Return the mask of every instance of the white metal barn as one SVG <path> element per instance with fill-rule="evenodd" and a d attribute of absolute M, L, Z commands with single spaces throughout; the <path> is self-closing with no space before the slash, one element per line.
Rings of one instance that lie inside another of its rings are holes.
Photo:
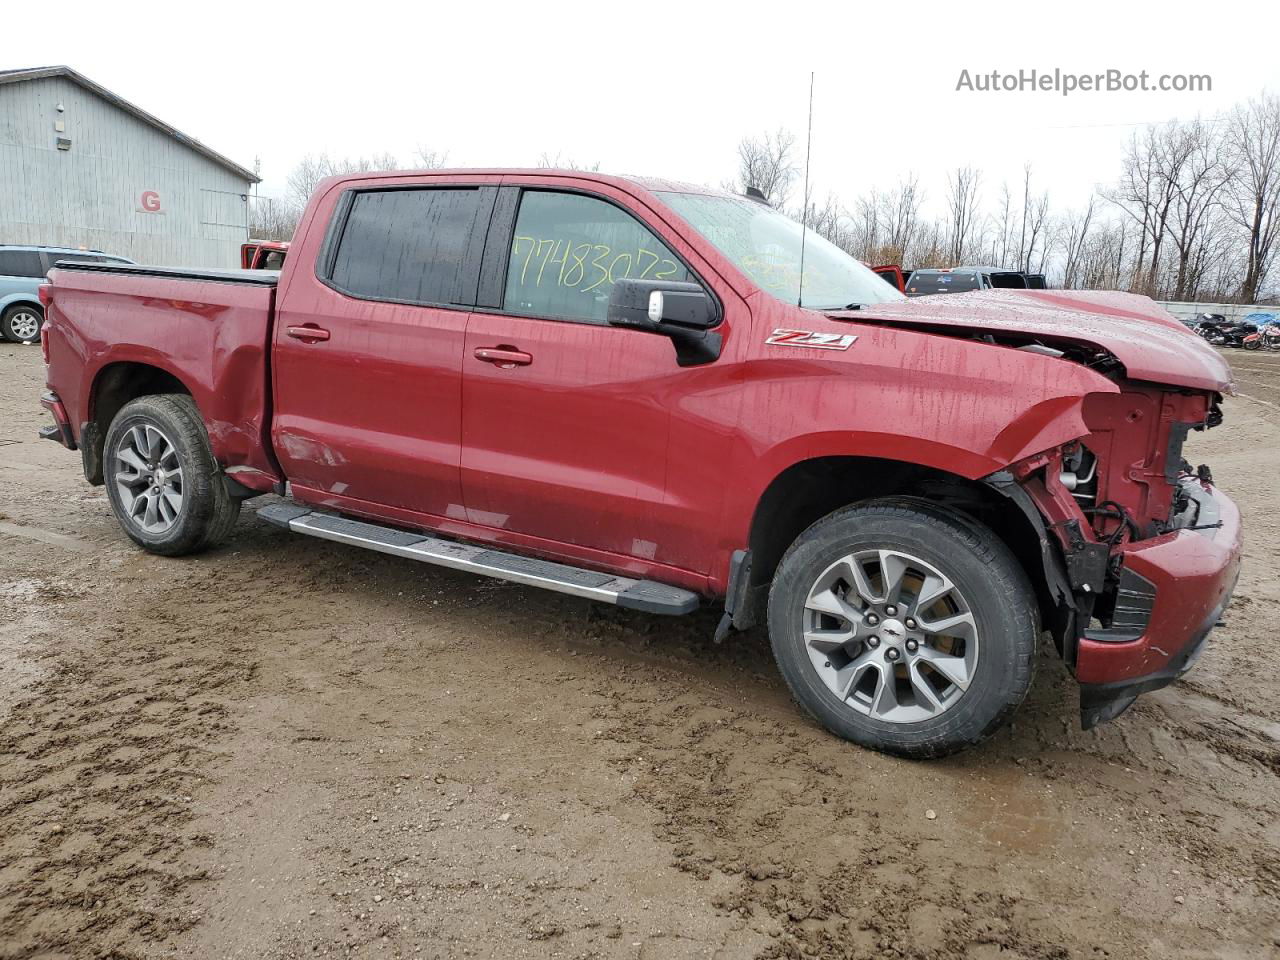
<path fill-rule="evenodd" d="M 0 244 L 32 244 L 80 247 L 128 257 L 141 263 L 201 267 L 238 267 L 240 244 L 247 240 L 248 196 L 256 175 L 67 67 L 52 67 L 0 71 Z"/>

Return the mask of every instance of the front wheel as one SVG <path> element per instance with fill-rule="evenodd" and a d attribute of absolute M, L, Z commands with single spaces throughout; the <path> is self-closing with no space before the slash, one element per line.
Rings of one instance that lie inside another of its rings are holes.
<path fill-rule="evenodd" d="M 1025 574 L 1004 543 L 984 526 L 921 501 L 868 501 L 838 510 L 807 529 L 783 557 L 770 590 L 768 620 L 772 647 L 781 672 L 797 701 L 836 735 L 883 752 L 918 758 L 945 756 L 985 739 L 1007 720 L 1030 688 L 1038 629 L 1034 594 Z"/>
<path fill-rule="evenodd" d="M 24 304 L 16 304 L 3 311 L 0 315 L 0 339 L 23 343 L 31 343 L 39 339 L 40 331 L 43 324 L 43 315 L 38 308 Z"/>
<path fill-rule="evenodd" d="M 239 515 L 240 502 L 230 496 L 220 470 L 212 454 L 204 424 L 192 398 L 185 395 L 143 396 L 123 406 L 110 425 L 104 444 L 104 474 L 108 498 L 118 521 L 128 536 L 149 552 L 169 556 L 193 553 L 214 545 L 229 534 Z"/>

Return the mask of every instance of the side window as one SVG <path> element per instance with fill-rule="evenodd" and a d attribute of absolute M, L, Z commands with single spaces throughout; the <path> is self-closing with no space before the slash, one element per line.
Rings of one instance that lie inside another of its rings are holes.
<path fill-rule="evenodd" d="M 0 250 L 0 276 L 8 276 L 30 278 L 42 278 L 46 272 L 43 268 L 39 253 L 35 251 L 11 250 Z"/>
<path fill-rule="evenodd" d="M 337 248 L 329 280 L 342 291 L 363 298 L 436 304 L 472 303 L 463 287 L 469 268 L 466 253 L 481 205 L 477 188 L 426 188 L 361 192 L 355 197 Z"/>
<path fill-rule="evenodd" d="M 665 244 L 625 211 L 605 201 L 581 195 L 543 191 L 526 191 L 522 197 L 514 231 L 505 290 L 504 312 L 598 322 L 605 322 L 611 289 L 616 281 L 624 278 L 690 281 L 690 274 Z"/>

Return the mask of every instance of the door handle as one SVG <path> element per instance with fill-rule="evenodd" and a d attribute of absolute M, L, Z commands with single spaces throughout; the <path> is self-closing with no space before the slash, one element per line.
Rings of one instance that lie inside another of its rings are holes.
<path fill-rule="evenodd" d="M 316 342 L 329 340 L 330 332 L 313 324 L 307 324 L 299 326 L 287 326 L 286 333 L 289 337 L 301 340 L 305 342 Z"/>
<path fill-rule="evenodd" d="M 528 365 L 532 363 L 533 359 L 532 355 L 507 345 L 502 345 L 492 348 L 477 348 L 474 352 L 474 356 L 481 361 L 492 363 L 502 368 Z"/>

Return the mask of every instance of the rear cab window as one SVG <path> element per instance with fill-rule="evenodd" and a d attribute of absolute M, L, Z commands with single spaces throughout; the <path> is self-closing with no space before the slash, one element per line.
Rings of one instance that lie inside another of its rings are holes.
<path fill-rule="evenodd" d="M 480 217 L 487 218 L 489 209 L 482 201 L 480 187 L 424 187 L 360 191 L 353 196 L 326 281 L 341 292 L 357 298 L 426 305 L 471 305 L 474 301 L 474 265 L 468 251 Z"/>
<path fill-rule="evenodd" d="M 604 200 L 580 194 L 532 189 L 522 192 L 507 267 L 503 312 L 514 314 L 605 324 L 612 287 L 623 278 L 683 281 L 695 280 L 677 256 L 645 226 L 618 206 Z"/>
<path fill-rule="evenodd" d="M 911 274 L 907 287 L 907 293 L 920 295 L 971 291 L 981 289 L 981 282 L 978 274 L 971 272 L 939 272 L 918 270 Z"/>

